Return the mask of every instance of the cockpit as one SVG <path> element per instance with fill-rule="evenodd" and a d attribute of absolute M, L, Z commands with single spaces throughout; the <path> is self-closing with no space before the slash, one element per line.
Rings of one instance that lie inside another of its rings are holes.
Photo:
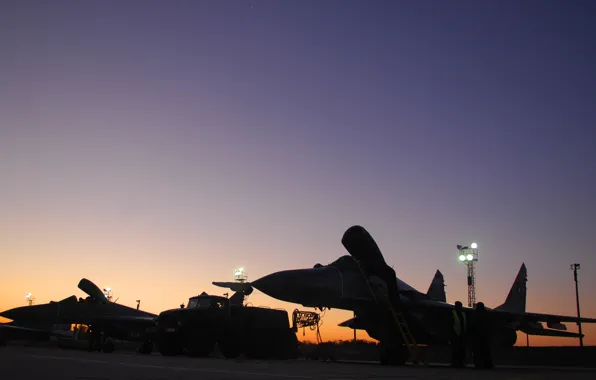
<path fill-rule="evenodd" d="M 338 269 L 342 272 L 354 272 L 358 273 L 361 272 L 360 266 L 356 259 L 349 255 L 345 255 L 340 257 L 328 265 Z"/>

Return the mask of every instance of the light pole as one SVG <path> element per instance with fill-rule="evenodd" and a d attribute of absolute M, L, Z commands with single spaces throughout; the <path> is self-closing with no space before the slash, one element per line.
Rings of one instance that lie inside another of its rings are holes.
<path fill-rule="evenodd" d="M 136 300 L 137 305 L 136 309 L 139 310 L 141 300 L 139 299 L 140 300 Z"/>
<path fill-rule="evenodd" d="M 475 263 L 478 262 L 478 254 L 479 252 L 477 243 L 473 243 L 469 246 L 456 245 L 459 253 L 459 260 L 464 263 L 467 267 L 468 300 L 468 307 L 473 307 L 476 303 L 475 278 Z"/>
<path fill-rule="evenodd" d="M 579 263 L 575 263 L 570 266 L 570 268 L 574 271 L 574 275 L 575 289 L 576 295 L 577 315 L 579 320 L 581 318 L 580 309 L 579 291 L 578 288 L 578 277 L 577 272 L 580 268 L 580 264 Z M 577 324 L 578 326 L 579 331 L 579 335 L 580 347 L 583 347 L 583 341 L 582 330 L 581 321 L 578 320 Z"/>
<path fill-rule="evenodd" d="M 25 298 L 27 299 L 28 305 L 28 306 L 32 306 L 34 299 L 32 296 L 32 295 L 30 292 L 26 294 Z"/>
<path fill-rule="evenodd" d="M 247 280 L 247 276 L 243 267 L 239 267 L 234 270 L 234 280 L 238 282 L 243 283 Z"/>
<path fill-rule="evenodd" d="M 108 287 L 103 289 L 105 293 L 106 299 L 107 297 L 108 302 L 111 302 L 112 296 L 112 292 L 111 288 Z"/>

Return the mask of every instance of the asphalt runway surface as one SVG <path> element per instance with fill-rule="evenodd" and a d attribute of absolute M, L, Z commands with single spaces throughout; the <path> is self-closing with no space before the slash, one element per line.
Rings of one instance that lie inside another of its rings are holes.
<path fill-rule="evenodd" d="M 388 379 L 408 380 L 413 379 L 509 379 L 521 380 L 530 379 L 559 379 L 569 376 L 576 380 L 596 378 L 596 369 L 532 367 L 506 367 L 489 370 L 480 370 L 472 368 L 460 369 L 453 369 L 443 366 L 419 367 L 408 366 L 402 367 L 387 367 L 376 364 L 350 363 L 334 363 L 305 360 L 272 361 L 238 360 L 230 360 L 215 358 L 164 357 L 156 353 L 148 356 L 125 352 L 107 354 L 96 352 L 42 348 L 7 346 L 0 348 L 0 378 L 8 380 L 29 380 L 50 379 L 73 380 L 160 380 L 173 379 L 177 380 L 198 379 Z"/>

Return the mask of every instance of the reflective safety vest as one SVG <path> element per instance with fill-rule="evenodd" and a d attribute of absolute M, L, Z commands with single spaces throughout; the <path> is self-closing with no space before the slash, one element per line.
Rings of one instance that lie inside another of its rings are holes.
<path fill-rule="evenodd" d="M 457 311 L 453 310 L 452 312 L 453 318 L 453 329 L 456 335 L 461 335 L 461 325 Z M 466 317 L 465 313 L 463 313 L 462 312 L 464 333 L 467 331 L 467 324 Z"/>

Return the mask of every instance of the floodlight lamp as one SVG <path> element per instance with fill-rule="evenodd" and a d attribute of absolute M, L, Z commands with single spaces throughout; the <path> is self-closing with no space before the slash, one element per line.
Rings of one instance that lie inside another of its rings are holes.
<path fill-rule="evenodd" d="M 104 291 L 109 292 L 111 291 L 111 288 L 107 287 L 108 288 L 104 288 Z"/>
<path fill-rule="evenodd" d="M 28 299 L 32 298 L 31 297 L 31 293 L 27 293 L 25 297 Z"/>
<path fill-rule="evenodd" d="M 236 269 L 235 270 L 234 275 L 237 276 L 241 276 L 243 274 L 244 270 L 245 269 L 241 267 Z"/>
<path fill-rule="evenodd" d="M 477 243 L 472 243 L 471 246 L 472 249 L 477 249 L 478 247 Z"/>
<path fill-rule="evenodd" d="M 472 261 L 474 258 L 475 257 L 471 254 L 468 254 L 466 258 L 468 261 Z"/>
<path fill-rule="evenodd" d="M 466 260 L 466 256 L 464 255 L 460 255 L 459 258 L 459 260 L 463 262 L 464 261 Z"/>

